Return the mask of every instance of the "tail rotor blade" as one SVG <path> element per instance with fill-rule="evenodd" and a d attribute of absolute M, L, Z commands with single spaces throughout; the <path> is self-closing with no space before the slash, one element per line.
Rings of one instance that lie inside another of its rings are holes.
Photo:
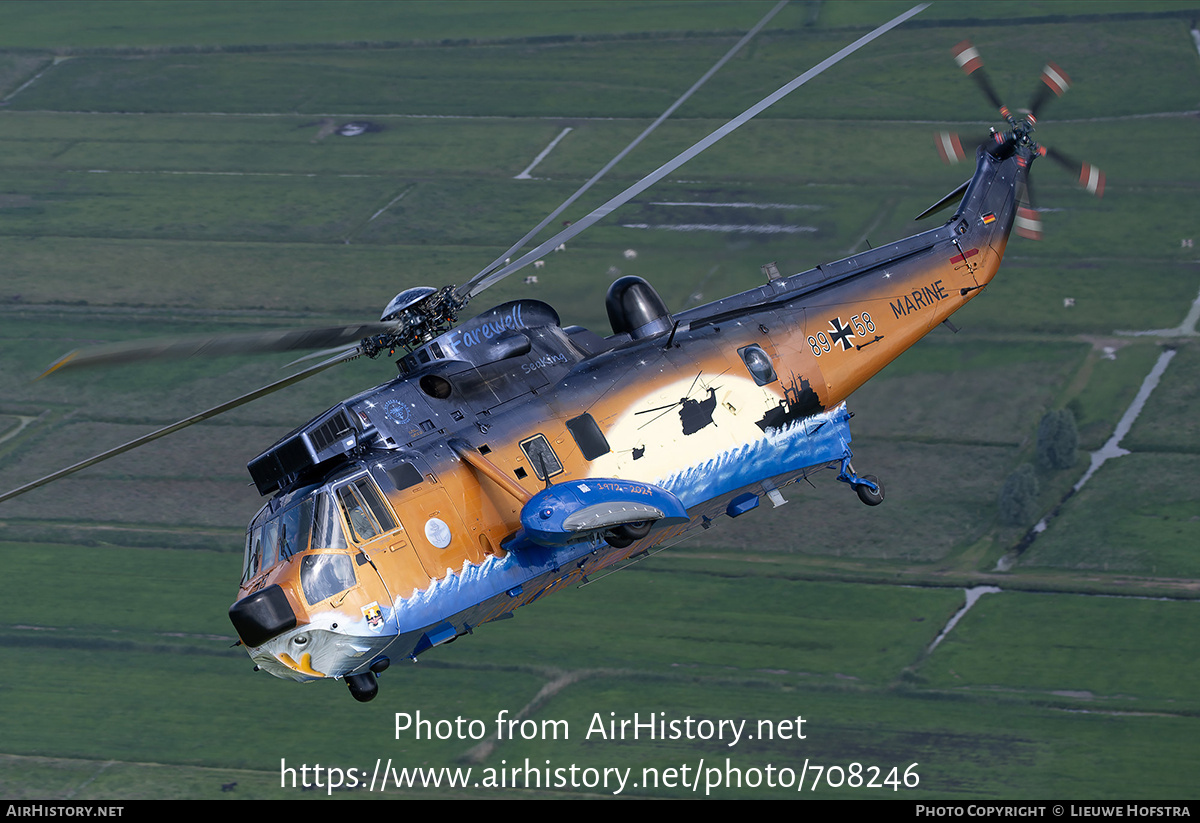
<path fill-rule="evenodd" d="M 1038 89 L 1029 107 L 1030 115 L 1035 119 L 1046 102 L 1053 96 L 1061 97 L 1070 88 L 1071 82 L 1069 76 L 1053 62 L 1048 62 L 1043 68 L 1041 76 L 1042 85 Z"/>
<path fill-rule="evenodd" d="M 964 40 L 955 46 L 952 50 L 956 62 L 963 71 L 976 82 L 992 104 L 1006 120 L 1011 116 L 1007 107 L 1003 104 L 983 69 L 983 62 L 978 51 L 969 40 Z"/>
<path fill-rule="evenodd" d="M 1020 186 L 1017 193 L 1018 201 L 1018 207 L 1014 227 L 1019 236 L 1032 240 L 1043 240 L 1043 231 L 1041 218 L 1032 204 L 1032 192 L 1030 184 L 1027 182 Z"/>
<path fill-rule="evenodd" d="M 1019 206 L 1014 224 L 1015 230 L 1019 236 L 1032 240 L 1043 240 L 1042 222 L 1036 211 L 1028 206 Z"/>
<path fill-rule="evenodd" d="M 1089 163 L 1078 161 L 1059 151 L 1047 148 L 1046 155 L 1053 161 L 1077 175 L 1078 184 L 1097 198 L 1103 197 L 1106 179 L 1103 172 L 1097 167 Z"/>
<path fill-rule="evenodd" d="M 966 158 L 958 133 L 941 131 L 934 133 L 934 141 L 943 162 L 948 165 L 954 165 Z"/>

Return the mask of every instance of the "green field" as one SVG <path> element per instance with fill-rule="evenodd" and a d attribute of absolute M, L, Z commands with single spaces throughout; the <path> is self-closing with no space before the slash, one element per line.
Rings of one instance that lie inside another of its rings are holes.
<path fill-rule="evenodd" d="M 360 706 L 334 682 L 300 686 L 252 672 L 225 614 L 236 593 L 245 525 L 263 502 L 248 484 L 245 462 L 308 417 L 395 374 L 388 362 L 357 361 L 0 506 L 0 798 L 51 799 L 371 797 L 364 788 L 304 791 L 281 783 L 280 762 L 372 771 L 377 759 L 399 768 L 502 768 L 631 769 L 623 797 L 704 797 L 706 768 L 743 770 L 710 794 L 726 798 L 793 797 L 797 789 L 754 782 L 766 770 L 861 766 L 862 785 L 804 787 L 804 798 L 1197 799 L 1200 451 L 1195 411 L 1200 362 L 1195 333 L 1134 337 L 1120 332 L 1178 328 L 1200 291 L 1195 204 L 1200 184 L 1200 59 L 1189 31 L 1200 7 L 1186 2 L 941 3 L 831 70 L 547 259 L 535 285 L 512 276 L 471 308 L 529 296 L 555 304 L 565 322 L 608 331 L 600 297 L 617 272 L 649 278 L 674 312 L 760 284 L 768 260 L 789 274 L 917 231 L 912 218 L 971 173 L 939 164 L 930 133 L 945 128 L 980 134 L 998 121 L 949 53 L 965 37 L 979 45 L 998 93 L 1014 108 L 1026 103 L 1046 59 L 1064 66 L 1076 84 L 1039 117 L 1037 139 L 1108 173 L 1104 199 L 1089 198 L 1061 168 L 1040 160 L 1034 178 L 1047 239 L 1011 242 L 997 281 L 953 319 L 960 333 L 939 328 L 851 397 L 856 469 L 882 477 L 888 502 L 868 510 L 828 472 L 784 490 L 787 506 L 760 509 L 580 589 L 558 595 L 384 675 L 378 700 Z M 638 134 L 773 5 L 768 2 L 621 2 L 291 3 L 0 3 L 0 492 L 280 378 L 292 356 L 240 357 L 35 377 L 74 347 L 126 339 L 373 321 L 393 294 L 416 284 L 464 283 Z M 669 121 L 564 216 L 574 220 L 849 41 L 908 7 L 904 2 L 794 2 Z M 1075 413 L 1081 450 L 1074 468 L 1039 472 L 1038 517 L 1002 527 L 996 501 L 1008 474 L 1035 458 L 1038 421 L 1059 407 Z M 610 740 L 587 732 L 594 721 L 634 716 L 785 725 L 803 715 L 806 738 Z M 568 728 L 569 737 L 501 740 L 397 738 L 394 714 L 419 712 L 429 720 L 481 720 L 492 734 L 498 714 Z M 1178 351 L 1115 458 L 1067 496 L 1129 406 L 1165 345 Z M 611 785 L 544 785 L 387 790 L 391 797 L 613 797 Z M 804 228 L 792 234 L 657 231 L 634 226 L 677 223 L 785 224 Z M 993 586 L 935 648 L 929 647 L 976 585 Z M 527 179 L 513 179 L 566 127 L 572 130 Z M 662 777 L 684 768 L 702 780 L 696 792 Z M 378 128 L 349 138 L 335 130 L 357 120 Z M 872 766 L 899 779 L 878 788 L 867 785 Z"/>

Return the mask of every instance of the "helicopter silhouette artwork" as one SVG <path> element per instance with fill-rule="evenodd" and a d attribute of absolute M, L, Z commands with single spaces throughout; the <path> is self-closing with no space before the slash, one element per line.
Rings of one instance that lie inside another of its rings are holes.
<path fill-rule="evenodd" d="M 649 414 L 663 410 L 664 415 L 677 408 L 684 435 L 692 435 L 706 427 L 713 424 L 713 414 L 716 407 L 716 389 L 712 387 L 707 387 L 708 399 L 698 400 L 689 396 L 684 396 L 677 402 L 664 406 L 643 410 L 636 414 Z M 644 428 L 657 420 L 657 416 L 641 427 Z M 700 380 L 700 375 L 696 376 L 691 388 Z"/>
<path fill-rule="evenodd" d="M 1034 212 L 1027 201 L 1029 166 L 1046 152 L 1032 138 L 1039 101 L 1019 120 L 998 102 L 975 57 L 959 61 L 998 106 L 1006 126 L 981 142 L 973 175 L 925 214 L 962 202 L 942 226 L 786 277 L 773 272 L 756 288 L 673 314 L 651 284 L 636 275 L 617 278 L 607 292 L 608 335 L 562 322 L 554 307 L 532 298 L 507 302 L 458 322 L 469 301 L 500 280 L 569 240 L 800 85 L 921 11 L 919 5 L 836 53 L 598 208 L 511 262 L 520 243 L 461 286 L 408 288 L 386 305 L 379 324 L 222 338 L 115 345 L 70 353 L 49 371 L 156 357 L 268 350 L 323 349 L 319 364 L 0 496 L 4 500 L 265 395 L 355 357 L 397 356 L 398 375 L 337 404 L 286 435 L 247 463 L 254 486 L 268 500 L 248 526 L 238 593 L 228 615 L 256 669 L 293 681 L 342 680 L 360 702 L 376 697 L 379 676 L 394 661 L 416 658 L 597 572 L 747 513 L 788 485 L 830 469 L 869 506 L 884 502 L 883 484 L 853 469 L 847 397 L 895 358 L 981 293 L 998 271 L 1011 231 Z"/>

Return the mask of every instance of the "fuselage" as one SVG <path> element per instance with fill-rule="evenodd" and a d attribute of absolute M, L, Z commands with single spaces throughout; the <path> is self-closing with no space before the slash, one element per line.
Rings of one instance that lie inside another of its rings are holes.
<path fill-rule="evenodd" d="M 1000 266 L 1032 152 L 1010 142 L 979 153 L 977 170 L 953 219 L 938 228 L 717 301 L 603 337 L 577 327 L 561 327 L 555 310 L 537 301 L 517 301 L 490 310 L 414 350 L 398 361 L 401 376 L 345 401 L 289 435 L 249 464 L 259 491 L 274 495 L 248 529 L 246 560 L 238 599 L 230 613 L 257 666 L 281 677 L 304 680 L 360 674 L 383 658 L 414 657 L 618 562 L 715 524 L 776 489 L 848 458 L 850 435 L 844 402 L 853 391 L 981 291 Z M 624 532 L 579 526 L 560 540 L 535 538 L 530 524 L 547 489 L 568 488 L 580 499 L 580 519 L 604 508 L 587 494 L 635 511 L 638 499 L 671 498 L 683 512 Z"/>

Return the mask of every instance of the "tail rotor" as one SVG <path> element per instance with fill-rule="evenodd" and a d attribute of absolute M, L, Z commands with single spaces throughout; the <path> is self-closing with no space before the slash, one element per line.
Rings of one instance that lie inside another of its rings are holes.
<path fill-rule="evenodd" d="M 1105 185 L 1105 174 L 1093 164 L 1078 161 L 1059 151 L 1039 145 L 1032 138 L 1040 113 L 1051 99 L 1062 96 L 1071 87 L 1071 78 L 1054 62 L 1047 62 L 1042 70 L 1039 84 L 1027 109 L 1022 110 L 1020 120 L 1005 106 L 984 70 L 982 56 L 970 41 L 965 40 L 953 47 L 952 52 L 956 63 L 978 86 L 1009 126 L 1005 134 L 992 130 L 990 137 L 974 140 L 963 138 L 954 132 L 940 131 L 935 133 L 934 140 L 943 163 L 954 164 L 966 158 L 963 145 L 980 145 L 991 151 L 1011 141 L 1013 145 L 1028 149 L 1029 153 L 1021 155 L 1023 162 L 1030 162 L 1038 156 L 1046 157 L 1075 174 L 1080 186 L 1096 197 L 1102 197 Z M 1026 183 L 1018 190 L 1018 207 L 1014 228 L 1020 236 L 1036 240 L 1043 238 L 1042 223 L 1033 201 L 1031 183 Z"/>

